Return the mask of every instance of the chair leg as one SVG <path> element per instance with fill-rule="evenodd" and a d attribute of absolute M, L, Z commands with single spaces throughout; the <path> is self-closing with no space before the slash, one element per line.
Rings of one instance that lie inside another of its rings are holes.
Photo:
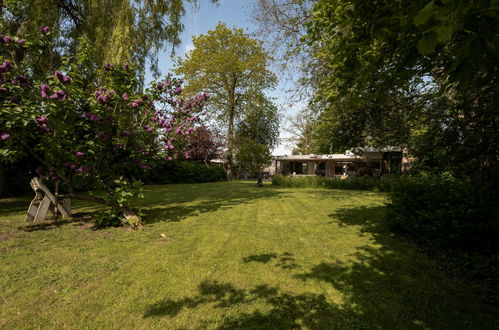
<path fill-rule="evenodd" d="M 43 220 L 45 219 L 47 212 L 51 203 L 50 199 L 48 197 L 44 197 L 44 198 L 40 204 L 36 213 L 36 215 L 34 219 L 34 221 Z"/>

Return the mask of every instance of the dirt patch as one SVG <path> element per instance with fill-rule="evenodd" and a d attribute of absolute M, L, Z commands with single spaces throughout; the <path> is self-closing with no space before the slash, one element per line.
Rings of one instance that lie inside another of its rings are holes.
<path fill-rule="evenodd" d="M 0 233 L 0 243 L 1 243 L 15 236 L 16 233 L 14 232 L 2 232 L 4 233 Z"/>

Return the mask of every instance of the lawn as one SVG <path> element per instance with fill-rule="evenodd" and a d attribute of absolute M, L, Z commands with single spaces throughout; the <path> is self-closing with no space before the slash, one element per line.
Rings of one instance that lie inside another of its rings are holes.
<path fill-rule="evenodd" d="M 145 199 L 139 203 L 147 225 L 137 231 L 115 228 L 94 230 L 86 220 L 93 205 L 81 203 L 75 204 L 76 220 L 30 225 L 22 221 L 30 198 L 0 199 L 0 328 L 153 328 L 176 329 L 206 328 L 271 329 L 304 328 L 314 329 L 377 328 L 491 329 L 498 327 L 496 311 L 483 304 L 476 288 L 448 276 L 438 266 L 407 242 L 390 234 L 383 225 L 385 212 L 383 195 L 375 192 L 261 187 L 249 182 L 222 182 L 205 184 L 147 186 Z"/>

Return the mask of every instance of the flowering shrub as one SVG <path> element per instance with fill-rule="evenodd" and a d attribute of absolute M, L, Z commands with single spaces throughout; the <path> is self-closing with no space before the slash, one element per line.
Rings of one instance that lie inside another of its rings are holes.
<path fill-rule="evenodd" d="M 28 153 L 41 164 L 35 172 L 42 178 L 61 184 L 73 197 L 104 203 L 122 211 L 125 217 L 136 217 L 129 207 L 130 201 L 139 196 L 134 192 L 138 187 L 130 173 L 137 169 L 147 171 L 153 158 L 160 157 L 170 160 L 179 154 L 185 136 L 190 134 L 198 121 L 203 105 L 210 95 L 201 94 L 189 99 L 182 98 L 182 82 L 168 74 L 164 80 L 155 83 L 142 92 L 131 64 L 115 65 L 106 62 L 101 69 L 88 66 L 88 52 L 84 42 L 76 55 L 63 61 L 65 65 L 42 81 L 32 77 L 29 67 L 20 58 L 28 59 L 30 51 L 36 51 L 38 45 L 44 42 L 50 29 L 42 26 L 38 39 L 32 42 L 8 36 L 0 36 L 0 155 L 3 160 L 13 160 L 22 153 Z M 105 191 L 105 198 L 80 195 L 74 191 L 73 183 L 75 178 L 84 176 L 91 180 L 93 189 Z M 21 52 L 24 56 L 12 56 Z"/>

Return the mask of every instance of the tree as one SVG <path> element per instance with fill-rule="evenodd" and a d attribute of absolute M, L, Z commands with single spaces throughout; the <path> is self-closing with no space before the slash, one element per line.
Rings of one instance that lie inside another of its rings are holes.
<path fill-rule="evenodd" d="M 250 139 L 265 146 L 270 150 L 277 146 L 279 141 L 279 126 L 280 120 L 277 106 L 264 95 L 254 95 L 254 100 L 248 105 L 236 126 L 235 136 L 236 144 L 242 139 Z"/>
<path fill-rule="evenodd" d="M 414 1 L 410 2 L 322 1 L 316 1 L 313 17 L 310 21 L 307 40 L 316 51 L 315 55 L 321 62 L 324 75 L 320 82 L 317 98 L 325 110 L 320 120 L 328 118 L 333 136 L 344 136 L 343 142 L 352 146 L 375 144 L 385 141 L 402 145 L 418 143 L 418 147 L 411 150 L 426 150 L 424 154 L 415 155 L 420 161 L 432 159 L 432 164 L 445 164 L 445 168 L 468 175 L 493 171 L 497 172 L 499 155 L 498 110 L 497 91 L 499 87 L 499 49 L 496 42 L 499 8 L 490 1 Z M 427 152 L 439 149 L 431 155 Z"/>
<path fill-rule="evenodd" d="M 191 160 L 201 162 L 207 165 L 210 160 L 221 157 L 223 144 L 221 136 L 213 130 L 205 126 L 197 126 L 187 138 L 184 157 Z"/>
<path fill-rule="evenodd" d="M 316 112 L 308 107 L 300 111 L 294 116 L 288 116 L 287 121 L 288 125 L 283 129 L 292 135 L 287 140 L 291 145 L 293 153 L 302 154 L 310 154 L 316 151 L 313 145 L 313 138 L 316 116 Z"/>
<path fill-rule="evenodd" d="M 294 88 L 288 92 L 294 97 L 308 99 L 310 95 L 310 83 L 313 76 L 310 70 L 313 66 L 310 63 L 316 60 L 312 55 L 311 49 L 307 43 L 302 40 L 306 35 L 307 31 L 307 24 L 312 16 L 313 0 L 257 0 L 254 6 L 253 17 L 258 27 L 256 35 L 262 39 L 266 48 L 273 57 L 280 70 L 280 75 L 284 78 L 289 78 L 294 80 Z M 301 78 L 296 80 L 296 75 Z"/>
<path fill-rule="evenodd" d="M 215 116 L 226 128 L 228 173 L 232 175 L 235 140 L 235 125 L 238 119 L 244 114 L 244 110 L 259 100 L 264 90 L 273 86 L 275 82 L 275 77 L 267 68 L 269 57 L 264 50 L 260 41 L 251 38 L 240 29 L 235 28 L 229 29 L 224 23 L 219 23 L 215 29 L 193 38 L 194 49 L 186 55 L 184 59 L 178 59 L 175 73 L 184 76 L 188 83 L 186 89 L 191 93 L 202 91 L 210 92 L 211 98 L 207 106 Z"/>
<path fill-rule="evenodd" d="M 182 145 L 183 138 L 190 133 L 199 119 L 199 113 L 208 96 L 202 93 L 190 99 L 181 99 L 182 87 L 180 81 L 170 76 L 156 84 L 150 86 L 145 93 L 136 93 L 139 82 L 129 64 L 119 65 L 107 64 L 96 71 L 101 81 L 90 85 L 83 77 L 88 70 L 95 70 L 86 59 L 93 53 L 83 46 L 89 42 L 82 42 L 77 54 L 72 57 L 63 60 L 64 66 L 41 81 L 34 78 L 29 71 L 24 71 L 25 66 L 10 57 L 16 49 L 22 48 L 27 54 L 23 58 L 27 60 L 49 41 L 46 33 L 42 30 L 39 36 L 27 41 L 16 37 L 2 36 L 3 42 L 0 46 L 0 70 L 2 74 L 0 85 L 0 154 L 3 161 L 14 161 L 21 155 L 27 153 L 40 164 L 36 171 L 39 176 L 65 188 L 71 197 L 88 200 L 110 206 L 124 215 L 128 222 L 137 222 L 138 218 L 130 207 L 130 200 L 140 195 L 140 182 L 134 179 L 133 171 L 147 171 L 153 158 L 159 156 L 171 159 L 176 152 L 175 145 Z M 94 190 L 104 191 L 104 197 L 90 196 L 75 191 L 75 181 L 79 178 L 85 178 Z"/>
<path fill-rule="evenodd" d="M 241 170 L 246 171 L 252 174 L 256 174 L 262 170 L 266 165 L 270 164 L 272 157 L 268 148 L 268 147 L 254 140 L 250 139 L 241 139 L 238 144 L 236 155 L 237 163 Z"/>
<path fill-rule="evenodd" d="M 10 1 L 6 0 L 2 15 L 0 20 L 4 34 L 17 36 L 23 38 L 38 31 L 41 26 L 50 26 L 49 38 L 53 41 L 54 48 L 44 50 L 46 53 L 38 67 L 43 73 L 50 72 L 57 68 L 63 55 L 74 53 L 79 45 L 79 38 L 84 37 L 92 41 L 91 59 L 95 65 L 100 66 L 107 60 L 113 63 L 122 63 L 129 61 L 137 64 L 136 68 L 140 77 L 144 74 L 146 61 L 150 63 L 152 71 L 157 73 L 157 54 L 168 45 L 175 47 L 180 44 L 180 35 L 183 30 L 181 19 L 185 12 L 186 3 L 196 4 L 198 0 L 146 0 L 142 1 L 126 0 L 22 0 Z M 211 0 L 214 4 L 218 0 Z"/>

